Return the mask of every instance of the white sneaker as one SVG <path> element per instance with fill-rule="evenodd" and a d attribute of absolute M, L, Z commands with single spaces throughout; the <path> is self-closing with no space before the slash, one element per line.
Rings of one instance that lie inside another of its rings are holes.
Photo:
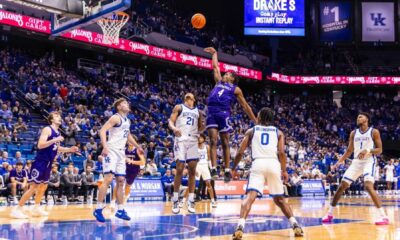
<path fill-rule="evenodd" d="M 20 219 L 28 219 L 29 217 L 25 214 L 23 212 L 20 207 L 16 207 L 11 211 L 10 216 L 11 218 Z"/>
<path fill-rule="evenodd" d="M 179 202 L 179 208 L 183 208 L 183 207 L 185 203 L 185 201 L 183 200 Z"/>
<path fill-rule="evenodd" d="M 31 211 L 31 215 L 34 217 L 44 217 L 49 215 L 49 213 L 45 211 L 40 207 L 36 208 L 35 208 Z"/>
<path fill-rule="evenodd" d="M 213 208 L 217 208 L 217 202 L 215 201 L 211 201 L 211 207 Z"/>
<path fill-rule="evenodd" d="M 188 201 L 187 202 L 187 209 L 189 213 L 195 213 L 195 202 L 191 202 L 190 200 Z"/>
<path fill-rule="evenodd" d="M 173 204 L 172 211 L 174 214 L 178 214 L 180 211 L 180 209 L 179 204 L 181 204 L 177 202 L 179 201 L 173 201 Z"/>

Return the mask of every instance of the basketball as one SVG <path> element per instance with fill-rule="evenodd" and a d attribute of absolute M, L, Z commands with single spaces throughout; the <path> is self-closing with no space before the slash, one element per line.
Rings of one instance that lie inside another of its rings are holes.
<path fill-rule="evenodd" d="M 193 27 L 197 29 L 203 29 L 206 24 L 206 19 L 204 15 L 200 13 L 196 13 L 196 14 L 192 16 L 191 21 Z"/>

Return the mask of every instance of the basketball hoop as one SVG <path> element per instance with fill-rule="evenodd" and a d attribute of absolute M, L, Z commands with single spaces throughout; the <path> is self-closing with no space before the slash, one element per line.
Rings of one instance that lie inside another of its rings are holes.
<path fill-rule="evenodd" d="M 106 44 L 118 44 L 119 42 L 119 36 L 121 28 L 126 24 L 129 19 L 129 15 L 127 13 L 123 12 L 117 12 L 112 15 L 107 17 L 105 17 L 97 21 L 97 24 L 101 27 L 103 34 L 103 43 Z"/>

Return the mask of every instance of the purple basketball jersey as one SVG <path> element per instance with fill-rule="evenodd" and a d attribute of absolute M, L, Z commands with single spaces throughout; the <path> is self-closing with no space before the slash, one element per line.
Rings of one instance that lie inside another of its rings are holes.
<path fill-rule="evenodd" d="M 208 112 L 214 114 L 212 113 L 216 113 L 227 112 L 229 115 L 231 110 L 231 105 L 235 100 L 236 98 L 234 92 L 236 88 L 236 85 L 219 81 L 215 86 L 211 92 L 208 98 L 207 102 L 208 108 Z"/>
<path fill-rule="evenodd" d="M 140 170 L 140 166 L 126 163 L 126 180 L 128 185 L 132 185 Z M 131 159 L 129 160 L 140 161 L 140 159 L 136 148 L 132 149 L 134 150 L 129 150 L 129 148 L 127 148 L 125 152 L 127 158 Z"/>
<path fill-rule="evenodd" d="M 40 149 L 38 149 L 37 154 L 35 160 L 36 161 L 46 162 L 50 162 L 54 161 L 54 160 L 57 155 L 58 149 L 58 145 L 55 143 L 46 148 Z M 55 131 L 51 126 L 49 126 L 51 130 L 51 134 L 48 138 L 47 141 L 49 141 L 60 136 L 60 133 Z"/>

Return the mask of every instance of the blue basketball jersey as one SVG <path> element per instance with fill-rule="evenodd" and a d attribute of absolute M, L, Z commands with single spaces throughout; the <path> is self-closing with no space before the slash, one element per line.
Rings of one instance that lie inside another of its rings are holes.
<path fill-rule="evenodd" d="M 215 86 L 211 92 L 207 100 L 208 108 L 209 113 L 216 113 L 225 112 L 223 111 L 230 113 L 231 109 L 231 105 L 235 100 L 236 98 L 234 92 L 236 88 L 236 85 L 219 81 Z"/>
<path fill-rule="evenodd" d="M 52 162 L 56 158 L 58 151 L 58 144 L 60 143 L 54 143 L 46 148 L 40 149 L 38 149 L 35 161 L 48 162 Z M 51 130 L 51 134 L 47 139 L 47 141 L 49 141 L 56 138 L 60 136 L 60 133 L 55 131 L 51 126 L 49 126 Z"/>

